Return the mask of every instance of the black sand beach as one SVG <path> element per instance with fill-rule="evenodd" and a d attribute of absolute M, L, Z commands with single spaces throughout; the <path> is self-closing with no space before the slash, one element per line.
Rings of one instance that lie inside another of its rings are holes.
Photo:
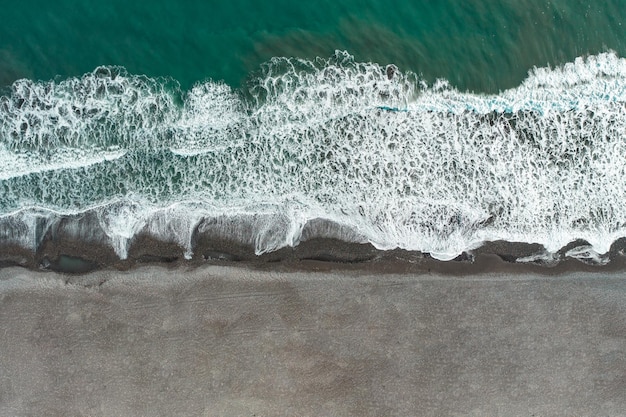
<path fill-rule="evenodd" d="M 626 416 L 626 36 L 626 0 L 523 2 L 412 1 L 224 2 L 126 1 L 86 2 L 25 0 L 4 6 L 0 26 L 0 417 L 12 416 Z"/>
<path fill-rule="evenodd" d="M 587 268 L 578 262 L 555 268 L 523 266 L 517 271 L 506 270 L 512 265 L 490 255 L 473 262 L 448 262 L 449 272 L 410 271 L 411 262 L 379 262 L 344 263 L 310 260 L 256 264 L 229 261 L 232 266 L 182 264 L 172 267 L 145 265 L 122 271 L 107 269 L 84 274 L 67 274 L 10 267 L 0 269 L 0 415 L 95 416 L 265 416 L 292 415 L 378 416 L 382 415 L 619 416 L 626 411 L 626 277 L 622 269 L 614 271 L 588 266 L 595 272 L 567 271 L 567 265 Z"/>

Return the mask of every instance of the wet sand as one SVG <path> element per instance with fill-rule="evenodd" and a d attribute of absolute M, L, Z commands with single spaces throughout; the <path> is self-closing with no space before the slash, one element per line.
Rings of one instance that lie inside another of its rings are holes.
<path fill-rule="evenodd" d="M 490 267 L 493 272 L 443 273 L 382 270 L 384 266 L 342 265 L 312 260 L 290 267 L 205 266 L 168 268 L 151 265 L 124 271 L 102 270 L 80 275 L 30 271 L 23 268 L 0 268 L 0 415 L 95 416 L 278 416 L 485 415 L 518 416 L 626 416 L 626 272 L 597 269 L 593 272 L 562 271 L 558 273 L 514 272 Z"/>

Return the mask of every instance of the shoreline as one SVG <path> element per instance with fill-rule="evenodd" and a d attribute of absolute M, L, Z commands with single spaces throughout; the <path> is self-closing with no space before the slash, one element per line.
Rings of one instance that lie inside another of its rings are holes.
<path fill-rule="evenodd" d="M 626 237 L 616 240 L 607 254 L 603 255 L 604 265 L 565 256 L 569 250 L 589 245 L 581 239 L 570 243 L 548 258 L 542 245 L 506 241 L 487 242 L 477 249 L 463 253 L 453 260 L 447 261 L 438 260 L 425 253 L 400 249 L 378 250 L 368 243 L 351 243 L 332 238 L 311 237 L 294 247 L 285 247 L 278 250 L 260 255 L 256 255 L 252 246 L 217 237 L 199 235 L 194 238 L 194 254 L 189 260 L 184 257 L 185 249 L 176 243 L 162 241 L 145 234 L 140 234 L 131 240 L 127 259 L 121 260 L 110 246 L 66 236 L 48 234 L 43 238 L 36 251 L 5 243 L 0 243 L 0 269 L 17 266 L 36 271 L 52 271 L 71 274 L 80 274 L 100 270 L 121 271 L 132 270 L 145 265 L 162 265 L 171 269 L 182 268 L 199 268 L 205 265 L 237 266 L 262 270 L 293 271 L 370 271 L 378 273 L 438 273 L 454 275 L 463 275 L 494 272 L 511 273 L 532 273 L 544 275 L 556 275 L 577 271 L 591 273 L 600 273 L 626 270 Z M 537 257 L 535 262 L 520 262 L 519 259 Z"/>

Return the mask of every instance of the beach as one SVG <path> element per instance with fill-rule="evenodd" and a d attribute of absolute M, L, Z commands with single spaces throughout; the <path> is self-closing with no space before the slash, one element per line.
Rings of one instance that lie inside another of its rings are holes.
<path fill-rule="evenodd" d="M 0 18 L 0 416 L 626 416 L 626 162 L 626 0 L 609 0 L 592 6 L 583 0 L 390 2 L 381 0 L 297 2 L 292 1 L 176 2 L 169 0 L 88 2 L 27 0 L 6 6 Z"/>
<path fill-rule="evenodd" d="M 626 404 L 626 275 L 623 270 L 567 271 L 540 274 L 527 267 L 513 272 L 490 265 L 491 272 L 446 273 L 431 271 L 397 273 L 371 263 L 345 264 L 317 261 L 302 261 L 288 265 L 252 266 L 242 263 L 167 267 L 151 264 L 122 271 L 108 269 L 75 275 L 11 267 L 0 269 L 0 415 L 164 416 L 275 416 L 485 415 L 516 416 L 624 415 Z M 453 262 L 460 271 L 472 264 Z"/>

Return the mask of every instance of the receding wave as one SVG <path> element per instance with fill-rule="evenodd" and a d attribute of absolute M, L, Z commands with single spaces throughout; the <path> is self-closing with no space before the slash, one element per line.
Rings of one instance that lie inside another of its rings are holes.
<path fill-rule="evenodd" d="M 213 80 L 201 83 L 184 93 L 175 81 L 128 74 L 123 68 L 101 67 L 82 77 L 56 82 L 16 81 L 0 103 L 0 240 L 36 250 L 45 231 L 68 216 L 86 216 L 93 220 L 72 225 L 76 238 L 100 240 L 114 248 L 120 258 L 127 256 L 128 243 L 140 232 L 181 245 L 192 257 L 194 233 L 204 229 L 252 245 L 259 254 L 300 243 L 306 226 L 320 218 L 338 226 L 337 232 L 325 227 L 317 231 L 324 236 L 373 244 L 377 249 L 401 248 L 427 252 L 440 259 L 449 259 L 489 241 L 540 243 L 551 254 L 578 238 L 590 244 L 569 255 L 601 259 L 613 242 L 626 235 L 626 60 L 609 53 L 582 58 L 561 67 L 534 69 L 519 87 L 491 96 L 456 91 L 444 79 L 428 86 L 416 74 L 373 63 L 359 63 L 343 51 L 330 58 L 311 61 L 275 57 L 240 91 Z M 83 230 L 98 224 L 98 233 Z"/>

